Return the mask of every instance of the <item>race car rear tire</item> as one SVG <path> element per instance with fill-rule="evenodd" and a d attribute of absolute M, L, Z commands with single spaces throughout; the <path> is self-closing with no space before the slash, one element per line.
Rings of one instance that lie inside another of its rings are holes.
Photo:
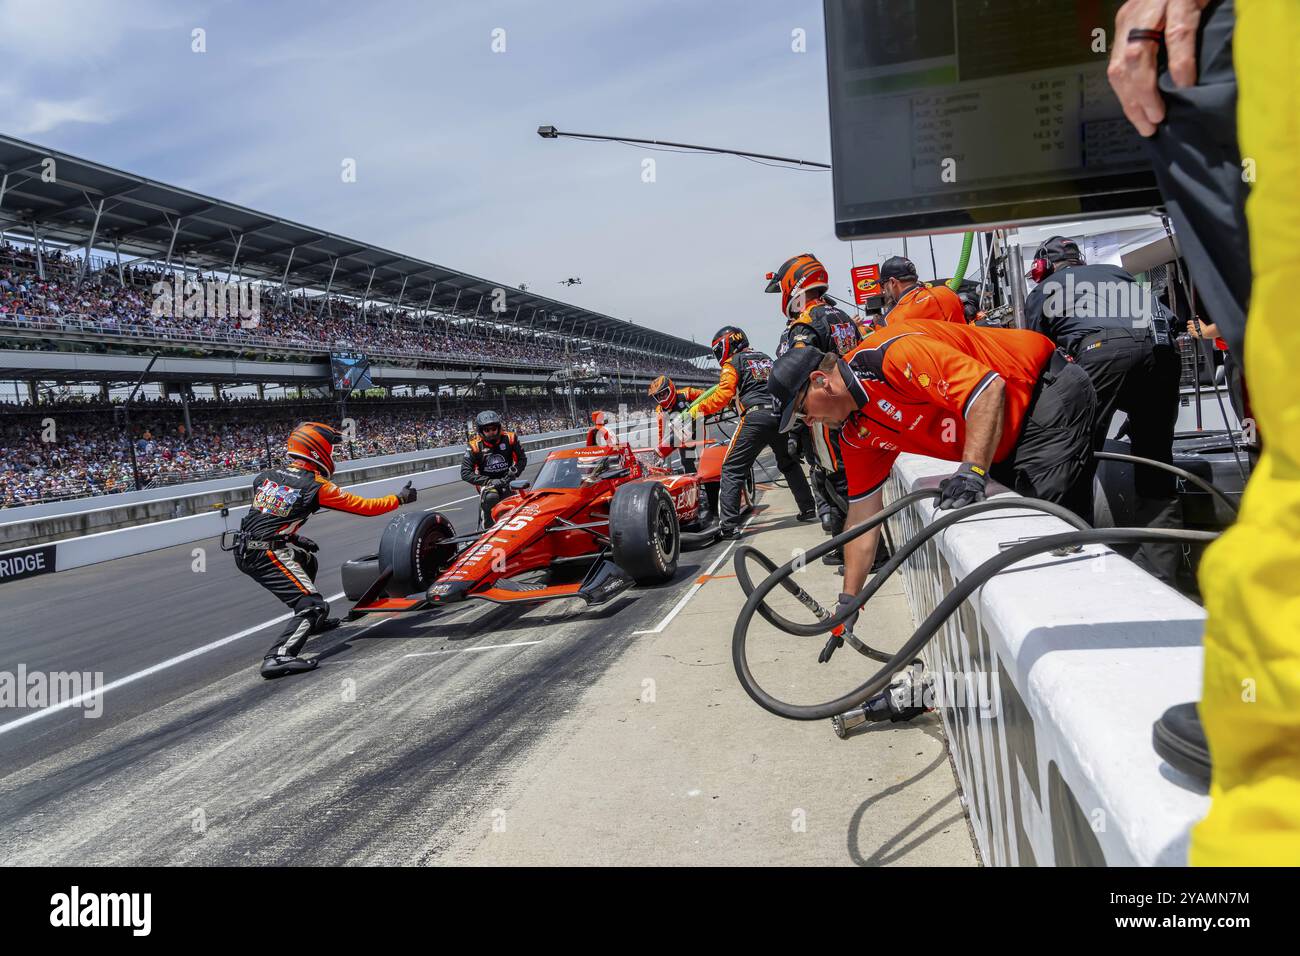
<path fill-rule="evenodd" d="M 610 506 L 609 527 L 613 560 L 639 584 L 657 584 L 671 579 L 676 571 L 680 550 L 680 531 L 675 506 L 669 492 L 659 482 L 635 482 L 618 487 Z"/>
<path fill-rule="evenodd" d="M 375 554 L 345 561 L 341 570 L 344 594 L 349 601 L 357 601 L 362 597 L 380 574 L 378 555 Z"/>
<path fill-rule="evenodd" d="M 393 572 L 385 588 L 389 596 L 404 597 L 418 591 L 425 591 L 441 570 L 449 564 L 455 553 L 455 546 L 449 541 L 456 535 L 451 522 L 441 513 L 435 512 L 406 512 L 393 517 L 383 533 L 379 547 L 378 560 L 380 568 L 391 568 Z"/>

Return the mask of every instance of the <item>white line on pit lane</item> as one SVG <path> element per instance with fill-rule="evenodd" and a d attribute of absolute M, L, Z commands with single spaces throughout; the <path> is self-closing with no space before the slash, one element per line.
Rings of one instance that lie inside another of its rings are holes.
<path fill-rule="evenodd" d="M 544 642 L 541 640 L 518 642 L 497 645 L 488 645 L 424 652 L 414 652 L 403 655 L 404 658 L 418 657 L 502 649 L 535 645 Z"/>
<path fill-rule="evenodd" d="M 703 583 L 697 581 L 683 596 L 654 629 L 642 630 L 632 632 L 633 636 L 640 635 L 661 633 L 697 592 L 703 587 Z M 707 577 L 713 573 L 735 546 L 736 542 L 732 541 L 707 570 L 700 576 Z M 755 517 L 752 513 L 740 528 L 742 532 Z"/>
<path fill-rule="evenodd" d="M 470 501 L 479 498 L 479 495 L 474 495 L 448 502 L 436 504 L 429 508 L 423 509 L 425 512 L 432 511 L 438 508 L 444 508 L 452 505 Z"/>
<path fill-rule="evenodd" d="M 102 696 L 106 693 L 194 658 L 248 636 L 275 624 L 288 620 L 293 614 L 284 614 L 271 619 L 164 661 L 142 670 L 110 682 L 99 689 L 85 693 L 23 716 L 0 726 L 0 735 L 7 732 L 65 709 L 77 706 L 97 696 Z M 341 592 L 325 599 L 330 602 L 343 598 L 345 593 Z"/>

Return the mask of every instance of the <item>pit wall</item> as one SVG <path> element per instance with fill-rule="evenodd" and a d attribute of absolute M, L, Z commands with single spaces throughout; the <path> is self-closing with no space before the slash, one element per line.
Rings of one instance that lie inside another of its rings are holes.
<path fill-rule="evenodd" d="M 924 657 L 938 684 L 938 704 L 963 798 L 983 861 L 989 865 L 1186 865 L 1189 827 L 1206 813 L 1209 800 L 1195 783 L 1162 762 L 1151 747 L 1152 724 L 1169 705 L 1199 699 L 1204 610 L 1104 546 L 1088 546 L 1079 554 L 1030 558 L 1000 573 L 967 600 L 930 642 Z M 1073 530 L 1058 518 L 1012 509 L 961 522 L 926 543 L 904 566 L 904 585 L 916 623 L 923 620 L 959 580 L 999 553 L 999 544 Z M 933 487 L 953 470 L 952 463 L 903 454 L 884 491 L 887 504 L 914 490 Z M 905 542 L 934 518 L 933 501 L 922 502 L 902 511 L 888 523 L 892 541 Z"/>

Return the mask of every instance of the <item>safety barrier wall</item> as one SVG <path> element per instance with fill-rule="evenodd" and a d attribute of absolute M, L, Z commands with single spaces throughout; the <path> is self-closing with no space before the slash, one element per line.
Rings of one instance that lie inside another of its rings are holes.
<path fill-rule="evenodd" d="M 1088 546 L 1079 554 L 1030 558 L 999 574 L 972 595 L 929 644 L 924 658 L 937 680 L 939 708 L 965 804 L 983 860 L 990 865 L 1185 865 L 1189 827 L 1205 813 L 1209 801 L 1196 784 L 1162 762 L 1151 747 L 1152 724 L 1169 705 L 1199 699 L 1204 610 L 1104 546 Z M 917 623 L 924 619 L 960 579 L 1000 552 L 1000 544 L 1072 530 L 1057 518 L 1025 510 L 1009 510 L 962 521 L 930 541 L 904 567 L 904 585 Z M 889 502 L 951 474 L 952 463 L 904 454 L 896 465 L 884 495 Z M 893 541 L 906 541 L 934 518 L 932 501 L 907 508 L 889 522 Z"/>
<path fill-rule="evenodd" d="M 199 516 L 223 505 L 229 506 L 249 500 L 252 471 L 248 474 L 199 483 L 57 503 L 58 508 L 41 504 L 0 514 L 10 519 L 0 524 L 0 552 L 52 543 L 80 536 L 191 516 Z M 413 466 L 423 472 L 446 469 L 452 472 L 444 481 L 455 480 L 464 450 L 464 445 L 438 449 L 394 454 L 344 463 L 334 479 L 341 484 L 358 484 L 396 476 L 407 477 Z M 582 430 L 568 430 L 523 438 L 526 450 L 545 449 L 572 442 L 586 434 Z M 33 514 L 38 508 L 46 513 Z"/>
<path fill-rule="evenodd" d="M 182 544 L 215 538 L 228 528 L 237 528 L 248 505 L 228 503 L 226 517 L 216 508 L 181 517 L 164 519 L 42 544 L 0 551 L 0 584 L 30 576 L 69 569 Z M 381 496 L 395 492 L 409 480 L 420 490 L 458 481 L 461 453 L 451 456 L 444 455 L 420 462 L 436 466 L 415 472 L 409 471 L 411 462 L 392 463 L 352 474 L 352 481 L 340 472 L 341 484 L 354 491 L 369 496 Z M 554 433 L 547 439 L 533 439 L 533 448 L 573 446 L 586 432 Z M 229 495 L 247 499 L 249 481 L 244 478 L 238 491 L 232 490 Z M 384 477 L 373 478 L 364 473 L 373 470 L 384 472 Z"/>

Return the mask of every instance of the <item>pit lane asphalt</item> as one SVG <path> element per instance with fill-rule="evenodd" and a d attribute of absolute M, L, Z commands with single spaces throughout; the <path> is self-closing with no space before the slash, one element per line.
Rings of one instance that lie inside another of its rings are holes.
<path fill-rule="evenodd" d="M 101 717 L 89 720 L 80 707 L 51 713 L 0 735 L 0 862 L 38 864 L 430 863 L 461 833 L 457 820 L 490 810 L 493 792 L 590 684 L 673 606 L 725 545 L 684 553 L 673 583 L 634 591 L 593 609 L 573 600 L 529 609 L 482 606 L 398 619 L 371 616 L 310 641 L 306 649 L 323 660 L 316 672 L 273 682 L 260 679 L 256 667 L 281 626 L 280 622 L 106 693 Z M 105 684 L 277 617 L 285 608 L 233 568 L 233 560 L 211 540 L 5 585 L 0 671 L 103 671 Z M 321 545 L 318 587 L 327 597 L 341 591 L 339 567 L 349 557 L 372 552 L 386 520 L 322 512 L 304 530 Z M 455 484 L 430 490 L 406 510 L 442 509 L 460 529 L 473 527 L 475 504 L 466 485 Z M 194 548 L 206 548 L 206 571 L 193 571 Z M 0 709 L 0 727 L 29 712 Z"/>

